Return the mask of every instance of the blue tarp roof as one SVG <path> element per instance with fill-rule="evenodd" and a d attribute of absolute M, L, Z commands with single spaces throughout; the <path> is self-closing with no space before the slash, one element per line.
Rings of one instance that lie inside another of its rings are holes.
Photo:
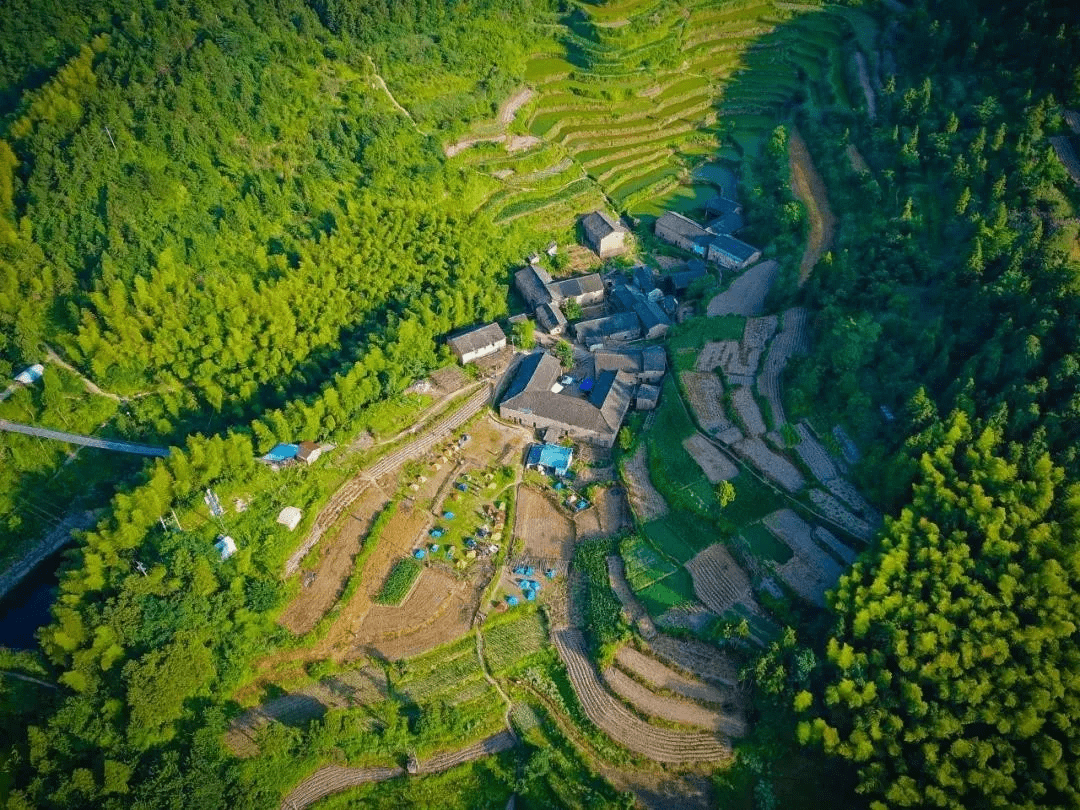
<path fill-rule="evenodd" d="M 594 381 L 590 378 L 585 378 L 579 385 L 579 389 L 584 392 L 588 392 L 593 389 Z"/>
<path fill-rule="evenodd" d="M 282 443 L 275 446 L 265 455 L 261 458 L 268 461 L 282 461 L 295 458 L 299 451 L 299 444 L 286 444 Z"/>
<path fill-rule="evenodd" d="M 565 474 L 569 468 L 572 458 L 572 448 L 563 447 L 557 445 L 546 444 L 542 445 L 533 445 L 530 449 L 528 459 L 529 465 L 539 465 L 551 468 L 558 474 Z"/>

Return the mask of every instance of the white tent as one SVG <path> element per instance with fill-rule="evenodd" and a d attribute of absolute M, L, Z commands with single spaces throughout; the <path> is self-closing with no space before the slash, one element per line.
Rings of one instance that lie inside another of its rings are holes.
<path fill-rule="evenodd" d="M 293 506 L 289 506 L 282 509 L 277 519 L 277 523 L 285 526 L 291 531 L 295 530 L 302 518 L 302 514 L 301 510 Z"/>
<path fill-rule="evenodd" d="M 224 535 L 219 535 L 219 539 L 215 544 L 215 549 L 220 553 L 222 561 L 226 560 L 234 554 L 237 550 L 235 542 L 230 536 Z"/>

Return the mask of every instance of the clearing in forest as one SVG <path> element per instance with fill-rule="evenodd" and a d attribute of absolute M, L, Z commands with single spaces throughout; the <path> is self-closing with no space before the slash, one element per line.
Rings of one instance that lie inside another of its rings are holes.
<path fill-rule="evenodd" d="M 799 285 L 804 283 L 821 257 L 831 247 L 835 233 L 836 219 L 829 204 L 824 184 L 814 165 L 803 138 L 796 128 L 790 127 L 788 138 L 789 161 L 793 191 L 806 207 L 810 224 L 810 232 L 800 265 Z"/>

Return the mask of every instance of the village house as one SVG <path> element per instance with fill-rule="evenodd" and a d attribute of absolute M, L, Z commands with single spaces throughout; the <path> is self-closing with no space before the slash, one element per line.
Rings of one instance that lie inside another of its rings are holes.
<path fill-rule="evenodd" d="M 654 231 L 657 237 L 684 250 L 691 252 L 707 259 L 708 245 L 715 235 L 697 223 L 685 216 L 676 212 L 667 212 L 656 220 L 654 227 Z"/>
<path fill-rule="evenodd" d="M 641 325 L 642 336 L 649 340 L 664 337 L 671 325 L 670 320 L 656 301 L 649 298 L 636 288 L 618 284 L 612 291 L 612 300 L 618 308 L 624 311 L 633 313 L 638 319 Z"/>
<path fill-rule="evenodd" d="M 575 334 L 578 341 L 591 351 L 611 342 L 622 342 L 642 338 L 642 325 L 637 316 L 631 312 L 619 312 L 611 315 L 579 322 L 575 326 Z"/>
<path fill-rule="evenodd" d="M 643 384 L 638 386 L 635 397 L 635 410 L 652 410 L 656 408 L 659 400 L 660 392 L 660 387 L 653 385 Z"/>
<path fill-rule="evenodd" d="M 603 349 L 593 353 L 593 376 L 597 378 L 607 372 L 622 371 L 639 383 L 657 383 L 661 381 L 667 369 L 667 357 L 663 346 L 650 346 L 641 348 Z"/>
<path fill-rule="evenodd" d="M 564 388 L 557 382 L 562 372 L 559 362 L 549 353 L 534 353 L 521 362 L 499 406 L 499 413 L 502 418 L 543 431 L 546 439 L 561 436 L 603 447 L 611 447 L 631 403 L 635 386 L 632 378 L 621 371 L 606 372 L 595 380 L 587 397 Z"/>
<path fill-rule="evenodd" d="M 601 258 L 607 258 L 621 253 L 624 249 L 625 236 L 628 231 L 623 225 L 602 210 L 595 210 L 582 218 L 582 225 L 585 242 Z"/>
<path fill-rule="evenodd" d="M 754 247 L 732 236 L 725 234 L 720 234 L 709 244 L 708 253 L 708 259 L 724 268 L 736 270 L 740 270 L 757 261 L 761 256 L 761 251 Z"/>
<path fill-rule="evenodd" d="M 538 325 L 549 334 L 558 335 L 563 333 L 568 324 L 560 306 L 567 301 L 574 301 L 583 307 L 602 302 L 605 296 L 605 289 L 602 279 L 596 273 L 566 279 L 554 280 L 547 271 L 537 264 L 533 263 L 515 273 L 514 283 L 529 309 L 534 312 Z"/>
<path fill-rule="evenodd" d="M 664 277 L 664 281 L 671 294 L 676 296 L 683 295 L 693 282 L 708 275 L 708 267 L 699 260 L 691 260 L 687 264 L 685 269 L 670 274 Z"/>
<path fill-rule="evenodd" d="M 730 235 L 742 227 L 742 218 L 737 206 L 733 209 L 728 205 L 716 204 L 715 211 L 726 211 L 707 228 L 676 212 L 668 212 L 656 220 L 655 231 L 657 236 L 667 242 L 727 269 L 741 270 L 760 259 L 760 250 Z"/>
<path fill-rule="evenodd" d="M 464 364 L 494 353 L 506 346 L 506 335 L 496 322 L 474 328 L 448 339 L 447 343 L 453 354 Z"/>

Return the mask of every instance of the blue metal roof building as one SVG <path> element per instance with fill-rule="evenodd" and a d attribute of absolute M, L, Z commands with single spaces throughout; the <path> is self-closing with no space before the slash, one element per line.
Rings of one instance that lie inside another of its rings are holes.
<path fill-rule="evenodd" d="M 539 467 L 551 470 L 554 475 L 565 475 L 568 471 L 573 459 L 573 452 L 571 448 L 548 444 L 534 445 L 530 448 L 527 465 Z"/>
<path fill-rule="evenodd" d="M 286 444 L 282 443 L 275 446 L 266 454 L 262 458 L 263 461 L 277 462 L 285 461 L 296 457 L 300 449 L 298 444 Z"/>

